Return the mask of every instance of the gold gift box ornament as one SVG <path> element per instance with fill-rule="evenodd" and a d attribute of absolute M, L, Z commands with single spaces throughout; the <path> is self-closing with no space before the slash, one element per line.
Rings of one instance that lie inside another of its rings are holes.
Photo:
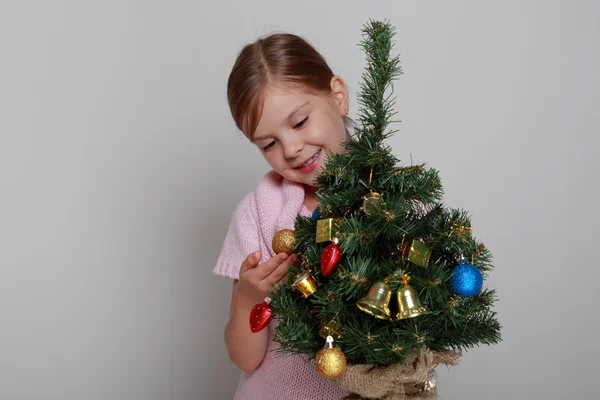
<path fill-rule="evenodd" d="M 414 239 L 412 241 L 410 249 L 408 253 L 408 260 L 417 265 L 423 267 L 427 267 L 429 263 L 430 257 L 432 252 L 430 248 L 421 241 Z"/>
<path fill-rule="evenodd" d="M 325 219 L 321 219 L 317 221 L 316 243 L 321 243 L 325 242 L 332 241 L 335 236 L 337 231 L 343 220 L 341 219 L 327 218 Z"/>

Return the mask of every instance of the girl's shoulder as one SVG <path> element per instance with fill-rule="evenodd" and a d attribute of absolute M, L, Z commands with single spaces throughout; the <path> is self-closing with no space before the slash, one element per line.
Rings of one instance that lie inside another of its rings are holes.
<path fill-rule="evenodd" d="M 216 267 L 213 272 L 237 279 L 241 262 L 249 254 L 259 249 L 263 252 L 263 258 L 273 254 L 271 239 L 280 229 L 293 229 L 296 216 L 302 211 L 304 196 L 304 189 L 302 185 L 285 179 L 275 171 L 271 170 L 263 176 L 257 185 L 256 189 L 243 197 L 234 210 Z"/>
<path fill-rule="evenodd" d="M 279 174 L 273 170 L 271 170 L 264 175 L 257 184 L 255 189 L 243 196 L 235 208 L 233 215 L 234 220 L 238 217 L 245 218 L 251 215 L 255 221 L 258 220 L 258 214 L 265 211 L 262 208 L 269 205 L 268 203 L 274 203 L 283 193 L 285 189 L 284 178 Z"/>

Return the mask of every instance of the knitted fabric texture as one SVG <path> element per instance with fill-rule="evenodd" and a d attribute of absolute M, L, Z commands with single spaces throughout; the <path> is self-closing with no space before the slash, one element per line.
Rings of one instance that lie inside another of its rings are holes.
<path fill-rule="evenodd" d="M 276 232 L 282 229 L 294 229 L 295 218 L 299 215 L 308 217 L 312 214 L 304 205 L 304 189 L 302 185 L 285 179 L 274 171 L 269 171 L 260 182 L 255 191 L 245 196 L 235 210 L 219 256 L 216 265 L 213 270 L 215 274 L 238 280 L 241 263 L 249 254 L 259 249 L 262 253 L 261 264 L 275 255 L 271 242 Z M 351 393 L 318 375 L 313 361 L 304 356 L 273 351 L 280 345 L 272 339 L 276 325 L 274 320 L 269 326 L 269 344 L 266 355 L 259 367 L 252 373 L 242 372 L 234 400 L 340 400 Z"/>

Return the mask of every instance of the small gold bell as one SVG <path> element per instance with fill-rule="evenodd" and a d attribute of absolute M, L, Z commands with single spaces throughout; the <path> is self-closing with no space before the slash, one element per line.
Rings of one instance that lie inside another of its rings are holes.
<path fill-rule="evenodd" d="M 296 289 L 306 298 L 308 297 L 317 290 L 318 284 L 316 280 L 308 270 L 303 272 L 296 276 L 292 285 Z"/>
<path fill-rule="evenodd" d="M 389 284 L 389 278 L 385 278 L 383 281 L 375 283 L 370 289 L 367 295 L 356 303 L 357 307 L 363 311 L 368 313 L 380 319 L 384 319 L 385 320 L 390 319 L 391 314 L 389 308 L 389 304 L 392 294 L 392 290 Z"/>
<path fill-rule="evenodd" d="M 402 287 L 397 291 L 398 312 L 394 318 L 398 320 L 406 319 L 418 316 L 426 313 L 427 311 L 426 307 L 422 306 L 414 289 L 408 285 L 410 278 L 407 274 L 402 276 Z"/>

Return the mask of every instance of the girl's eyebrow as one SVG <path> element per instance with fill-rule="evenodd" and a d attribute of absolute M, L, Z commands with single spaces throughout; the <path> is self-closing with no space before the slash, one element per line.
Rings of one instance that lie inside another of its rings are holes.
<path fill-rule="evenodd" d="M 288 115 L 287 120 L 289 121 L 296 112 L 305 106 L 309 103 L 308 99 L 307 101 L 297 107 Z"/>
<path fill-rule="evenodd" d="M 287 121 L 291 120 L 292 116 L 298 111 L 305 106 L 310 102 L 308 99 L 307 101 L 296 107 L 290 112 L 286 120 Z M 261 136 L 254 136 L 251 141 L 253 143 L 262 139 L 264 138 Z"/>

